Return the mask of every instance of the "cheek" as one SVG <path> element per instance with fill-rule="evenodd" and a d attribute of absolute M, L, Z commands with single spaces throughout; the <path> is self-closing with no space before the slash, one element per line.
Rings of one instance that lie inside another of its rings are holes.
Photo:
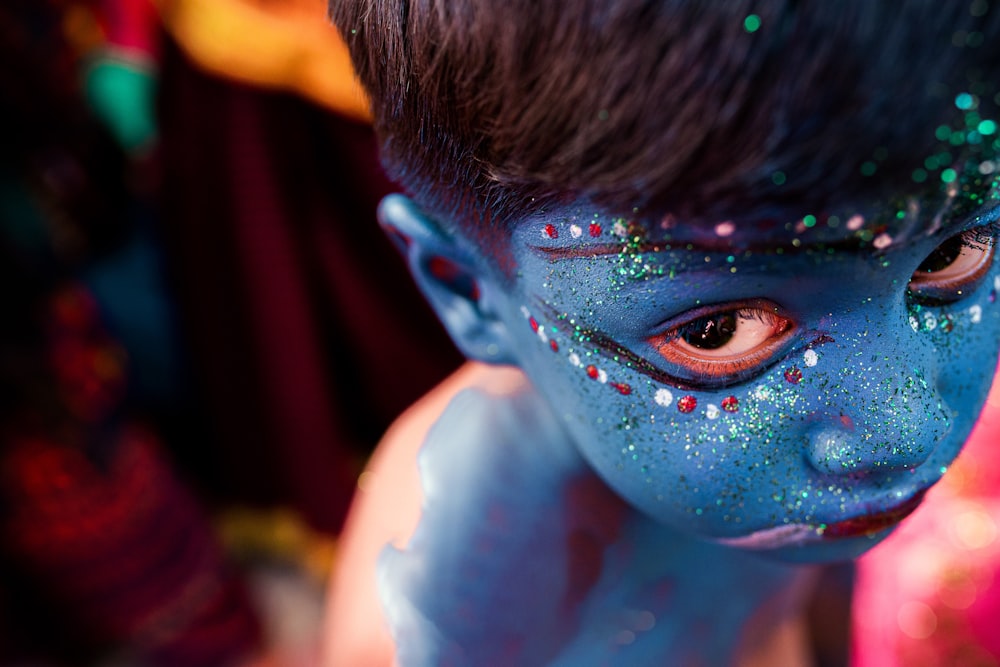
<path fill-rule="evenodd" d="M 793 489 L 801 489 L 804 476 L 799 429 L 786 427 L 789 421 L 802 422 L 809 411 L 799 386 L 805 373 L 818 364 L 819 356 L 811 349 L 754 383 L 722 392 L 686 391 L 658 383 L 624 362 L 593 351 L 559 327 L 524 308 L 521 312 L 523 323 L 519 328 L 528 374 L 560 415 L 580 449 L 596 471 L 625 499 L 665 523 L 721 534 L 737 531 L 747 522 L 757 525 L 772 522 L 790 510 L 807 513 Z"/>
<path fill-rule="evenodd" d="M 720 392 L 685 391 L 653 381 L 622 360 L 594 350 L 561 325 L 522 308 L 516 329 L 527 372 L 561 417 L 589 464 L 626 500 L 664 523 L 709 536 L 735 535 L 785 522 L 830 523 L 908 498 L 934 484 L 958 452 L 982 404 L 995 367 L 1000 326 L 1000 305 L 988 293 L 955 309 L 918 312 L 917 326 L 906 330 L 904 314 L 894 318 L 903 325 L 896 335 L 874 335 L 886 322 L 859 317 L 835 330 L 836 343 L 806 350 L 784 359 L 752 382 Z"/>
<path fill-rule="evenodd" d="M 978 415 L 993 378 L 1000 346 L 1000 305 L 997 301 L 997 294 L 1000 289 L 1000 276 L 994 276 L 988 285 L 966 302 L 939 308 L 912 308 L 909 323 L 912 329 L 920 333 L 932 342 L 937 353 L 936 384 L 945 400 L 954 408 L 959 422 L 971 426 Z"/>

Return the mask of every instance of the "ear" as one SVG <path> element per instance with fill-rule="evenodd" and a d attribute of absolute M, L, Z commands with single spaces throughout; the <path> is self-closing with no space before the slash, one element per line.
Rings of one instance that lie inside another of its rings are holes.
<path fill-rule="evenodd" d="M 405 196 L 394 194 L 383 199 L 378 210 L 379 222 L 403 254 L 418 285 L 461 352 L 471 359 L 493 364 L 516 364 L 507 327 L 499 315 L 499 307 L 506 297 L 481 261 L 463 249 L 458 242 Z"/>

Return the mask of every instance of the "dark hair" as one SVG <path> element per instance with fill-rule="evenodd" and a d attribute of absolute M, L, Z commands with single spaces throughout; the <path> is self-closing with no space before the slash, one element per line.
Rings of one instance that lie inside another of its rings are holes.
<path fill-rule="evenodd" d="M 912 186 L 912 172 L 936 146 L 935 127 L 962 117 L 955 104 L 956 95 L 966 91 L 994 109 L 994 82 L 1000 82 L 1000 12 L 985 0 L 742 0 L 710 1 L 680 0 L 332 0 L 329 10 L 351 50 L 358 75 L 369 94 L 385 167 L 423 206 L 480 235 L 555 201 L 584 197 L 620 213 L 638 206 L 690 216 L 756 204 L 825 206 L 847 193 L 859 195 Z"/>

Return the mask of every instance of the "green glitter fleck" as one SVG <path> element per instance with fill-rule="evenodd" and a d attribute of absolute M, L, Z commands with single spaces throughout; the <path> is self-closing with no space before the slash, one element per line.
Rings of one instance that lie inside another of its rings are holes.
<path fill-rule="evenodd" d="M 786 181 L 786 175 L 781 171 L 776 171 L 771 175 L 772 182 L 776 185 L 783 185 Z"/>
<path fill-rule="evenodd" d="M 876 172 L 877 166 L 873 161 L 866 161 L 861 165 L 860 170 L 861 174 L 865 176 L 871 176 Z"/>
<path fill-rule="evenodd" d="M 754 33 L 760 28 L 762 23 L 759 15 L 755 14 L 749 14 L 744 20 L 744 29 L 749 33 Z"/>
<path fill-rule="evenodd" d="M 946 169 L 942 172 L 940 177 L 942 182 L 946 183 L 950 183 L 955 181 L 957 177 L 957 173 L 954 169 L 948 168 L 950 169 Z"/>
<path fill-rule="evenodd" d="M 964 92 L 957 95 L 955 99 L 955 106 L 961 110 L 968 110 L 974 108 L 976 105 L 976 100 L 972 95 L 966 92 Z"/>
<path fill-rule="evenodd" d="M 938 140 L 943 141 L 948 141 L 950 138 L 952 132 L 950 127 L 946 125 L 940 125 L 935 131 L 935 136 Z"/>
<path fill-rule="evenodd" d="M 993 135 L 997 130 L 997 124 L 995 121 L 986 119 L 980 122 L 977 127 L 977 132 L 982 135 L 986 136 Z"/>
<path fill-rule="evenodd" d="M 912 176 L 912 180 L 916 183 L 924 183 L 928 177 L 928 173 L 924 169 L 918 168 L 913 171 Z"/>
<path fill-rule="evenodd" d="M 816 225 L 817 221 L 816 217 L 810 214 L 803 217 L 802 221 L 804 226 L 808 228 L 812 228 Z"/>

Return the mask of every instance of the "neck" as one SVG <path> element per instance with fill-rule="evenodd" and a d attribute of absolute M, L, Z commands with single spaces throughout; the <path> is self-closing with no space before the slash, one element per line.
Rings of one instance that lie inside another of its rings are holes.
<path fill-rule="evenodd" d="M 580 608 L 581 633 L 556 664 L 589 664 L 582 657 L 594 649 L 597 630 L 610 634 L 610 651 L 625 664 L 666 664 L 662 660 L 682 658 L 675 664 L 732 665 L 810 664 L 805 624 L 805 608 L 816 577 L 816 569 L 769 561 L 750 553 L 698 540 L 678 533 L 636 514 L 627 519 L 616 541 L 604 551 L 601 574 Z"/>

